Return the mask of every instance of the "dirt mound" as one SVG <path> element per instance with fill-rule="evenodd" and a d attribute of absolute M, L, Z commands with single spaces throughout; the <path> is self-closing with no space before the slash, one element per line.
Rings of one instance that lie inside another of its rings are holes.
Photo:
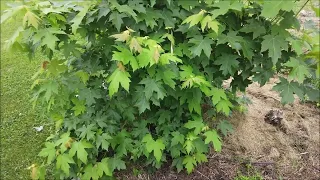
<path fill-rule="evenodd" d="M 262 87 L 255 83 L 247 88 L 247 95 L 252 102 L 248 107 L 248 112 L 243 115 L 234 115 L 230 120 L 235 127 L 235 131 L 230 137 L 226 139 L 226 147 L 231 150 L 237 155 L 244 157 L 249 158 L 251 162 L 260 162 L 259 165 L 266 165 L 271 166 L 272 172 L 266 172 L 265 179 L 277 179 L 281 177 L 284 179 L 319 179 L 320 167 L 320 141 L 319 137 L 320 127 L 320 110 L 309 104 L 301 104 L 297 98 L 293 105 L 281 106 L 279 94 L 271 90 L 277 79 L 272 79 L 269 83 Z M 280 128 L 264 122 L 264 116 L 272 109 L 278 109 L 282 111 L 284 115 L 283 124 L 285 128 Z"/>

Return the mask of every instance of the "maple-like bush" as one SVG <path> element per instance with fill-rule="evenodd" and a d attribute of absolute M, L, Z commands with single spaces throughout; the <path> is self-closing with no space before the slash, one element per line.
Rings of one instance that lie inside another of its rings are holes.
<path fill-rule="evenodd" d="M 35 77 L 33 100 L 34 104 L 39 103 L 46 108 L 51 119 L 55 122 L 57 131 L 48 138 L 39 156 L 46 157 L 46 161 L 39 165 L 32 165 L 32 178 L 37 179 L 44 179 L 47 165 L 54 164 L 54 176 L 58 179 L 70 178 L 95 179 L 111 177 L 115 170 L 125 169 L 129 161 L 141 163 L 158 168 L 165 163 L 170 163 L 179 171 L 185 168 L 189 174 L 197 164 L 208 161 L 206 155 L 210 150 L 221 151 L 222 137 L 230 131 L 230 124 L 224 120 L 212 123 L 210 119 L 220 113 L 228 116 L 238 105 L 239 100 L 235 94 L 238 90 L 245 91 L 246 87 L 254 81 L 263 85 L 273 76 L 284 70 L 289 72 L 288 76 L 280 75 L 280 82 L 273 88 L 280 92 L 283 104 L 293 102 L 295 93 L 302 99 L 316 100 L 319 94 L 318 90 L 307 83 L 304 79 L 317 75 L 316 68 L 319 58 L 318 34 L 306 33 L 296 38 L 287 29 L 299 30 L 300 26 L 293 9 L 295 5 L 294 1 L 281 0 L 275 1 L 232 0 L 226 1 L 204 0 L 101 0 L 80 2 L 46 1 L 35 1 L 12 3 L 1 17 L 1 23 L 21 13 L 23 24 L 6 43 L 8 48 L 25 51 L 32 57 L 39 50 L 47 57 Z M 222 85 L 224 80 L 232 79 L 229 89 L 224 89 Z"/>

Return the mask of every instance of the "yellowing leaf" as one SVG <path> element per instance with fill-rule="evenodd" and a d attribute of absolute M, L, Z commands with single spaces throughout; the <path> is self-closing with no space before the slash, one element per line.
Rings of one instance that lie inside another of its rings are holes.
<path fill-rule="evenodd" d="M 140 44 L 136 38 L 132 38 L 130 42 L 130 45 L 129 46 L 131 51 L 135 51 L 141 53 L 142 52 L 142 48 Z"/>
<path fill-rule="evenodd" d="M 159 46 L 156 46 L 153 51 L 153 59 L 156 64 L 158 63 L 160 57 Z"/>
<path fill-rule="evenodd" d="M 109 36 L 116 39 L 116 41 L 119 41 L 124 42 L 129 40 L 130 36 L 130 31 L 128 30 L 127 30 L 123 31 L 123 32 L 119 34 L 116 34 Z"/>
<path fill-rule="evenodd" d="M 26 26 L 27 21 L 28 22 L 28 26 L 32 25 L 34 27 L 37 29 L 38 29 L 39 23 L 40 18 L 32 12 L 31 11 L 27 11 L 25 15 L 24 14 L 23 22 L 23 26 Z"/>
<path fill-rule="evenodd" d="M 37 175 L 38 167 L 33 164 L 31 168 L 32 168 L 31 172 L 32 170 L 31 175 L 31 179 L 37 179 Z"/>
<path fill-rule="evenodd" d="M 193 15 L 190 16 L 181 23 L 183 24 L 190 23 L 189 27 L 191 27 L 199 23 L 203 18 L 203 16 L 205 12 L 206 11 L 202 10 L 197 14 Z"/>
<path fill-rule="evenodd" d="M 207 15 L 206 17 L 201 20 L 201 28 L 203 32 L 209 21 L 213 21 L 212 20 L 210 15 Z"/>
<path fill-rule="evenodd" d="M 32 164 L 31 166 L 26 169 L 31 169 L 31 179 L 36 180 L 44 180 L 45 178 L 46 170 L 45 172 L 45 167 L 43 165 L 39 166 L 36 164 Z"/>
<path fill-rule="evenodd" d="M 218 33 L 219 29 L 219 25 L 221 24 L 217 21 L 212 19 L 210 15 L 207 15 L 206 17 L 201 20 L 201 28 L 203 32 L 205 28 L 207 25 L 209 29 L 211 29 L 217 33 Z"/>
<path fill-rule="evenodd" d="M 208 28 L 209 28 L 216 32 L 217 34 L 219 31 L 219 27 L 220 23 L 218 21 L 214 20 L 213 20 L 209 22 L 208 23 Z"/>

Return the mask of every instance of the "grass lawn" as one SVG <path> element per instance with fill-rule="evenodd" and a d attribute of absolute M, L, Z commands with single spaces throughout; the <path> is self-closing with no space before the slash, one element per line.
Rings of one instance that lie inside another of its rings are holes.
<path fill-rule="evenodd" d="M 44 126 L 44 130 L 40 133 L 35 131 L 32 127 L 48 123 L 46 119 L 38 114 L 43 114 L 32 109 L 32 106 L 30 100 L 30 87 L 33 82 L 31 78 L 38 69 L 42 60 L 38 55 L 36 59 L 30 61 L 25 53 L 17 52 L 8 52 L 3 49 L 5 41 L 12 35 L 20 23 L 13 20 L 14 21 L 7 22 L 1 25 L 1 106 L 1 175 L 0 179 L 8 180 L 25 179 L 29 179 L 30 170 L 25 169 L 33 163 L 42 160 L 37 155 L 43 146 L 44 142 L 50 131 L 48 126 Z M 1 1 L 1 15 L 5 7 L 5 2 Z"/>

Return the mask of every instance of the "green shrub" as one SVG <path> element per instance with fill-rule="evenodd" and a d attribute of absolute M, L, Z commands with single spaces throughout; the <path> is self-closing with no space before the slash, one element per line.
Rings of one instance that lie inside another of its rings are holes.
<path fill-rule="evenodd" d="M 209 127 L 205 117 L 219 113 L 230 115 L 233 108 L 237 106 L 236 90 L 245 91 L 246 87 L 254 81 L 263 85 L 275 74 L 284 68 L 289 70 L 288 78 L 281 77 L 274 89 L 280 92 L 283 104 L 293 102 L 295 93 L 302 99 L 306 94 L 311 99 L 317 98 L 318 90 L 304 85 L 304 79 L 316 70 L 312 67 L 317 61 L 315 52 L 318 45 L 310 41 L 311 36 L 307 34 L 302 38 L 293 37 L 286 29 L 299 28 L 299 24 L 293 12 L 294 1 L 257 1 L 239 0 L 227 1 L 201 0 L 197 1 L 189 0 L 113 0 L 101 1 L 66 2 L 52 1 L 32 1 L 15 3 L 1 16 L 1 23 L 20 13 L 24 16 L 22 25 L 7 43 L 8 48 L 28 52 L 31 58 L 38 48 L 48 57 L 39 72 L 35 75 L 33 102 L 43 104 L 57 128 L 57 132 L 48 138 L 44 148 L 38 155 L 47 158 L 42 164 L 32 166 L 34 179 L 44 179 L 47 165 L 54 164 L 54 177 L 61 178 L 99 179 L 112 176 L 114 171 L 125 169 L 129 161 L 141 163 L 158 168 L 165 163 L 169 162 L 179 171 L 185 168 L 189 174 L 200 163 L 208 161 L 206 155 L 210 150 L 221 151 L 221 135 L 226 135 L 230 130 L 230 123 L 223 121 L 215 127 Z M 312 64 L 306 64 L 301 48 L 309 49 L 308 57 L 314 58 Z M 232 76 L 231 89 L 224 89 L 221 84 Z"/>

